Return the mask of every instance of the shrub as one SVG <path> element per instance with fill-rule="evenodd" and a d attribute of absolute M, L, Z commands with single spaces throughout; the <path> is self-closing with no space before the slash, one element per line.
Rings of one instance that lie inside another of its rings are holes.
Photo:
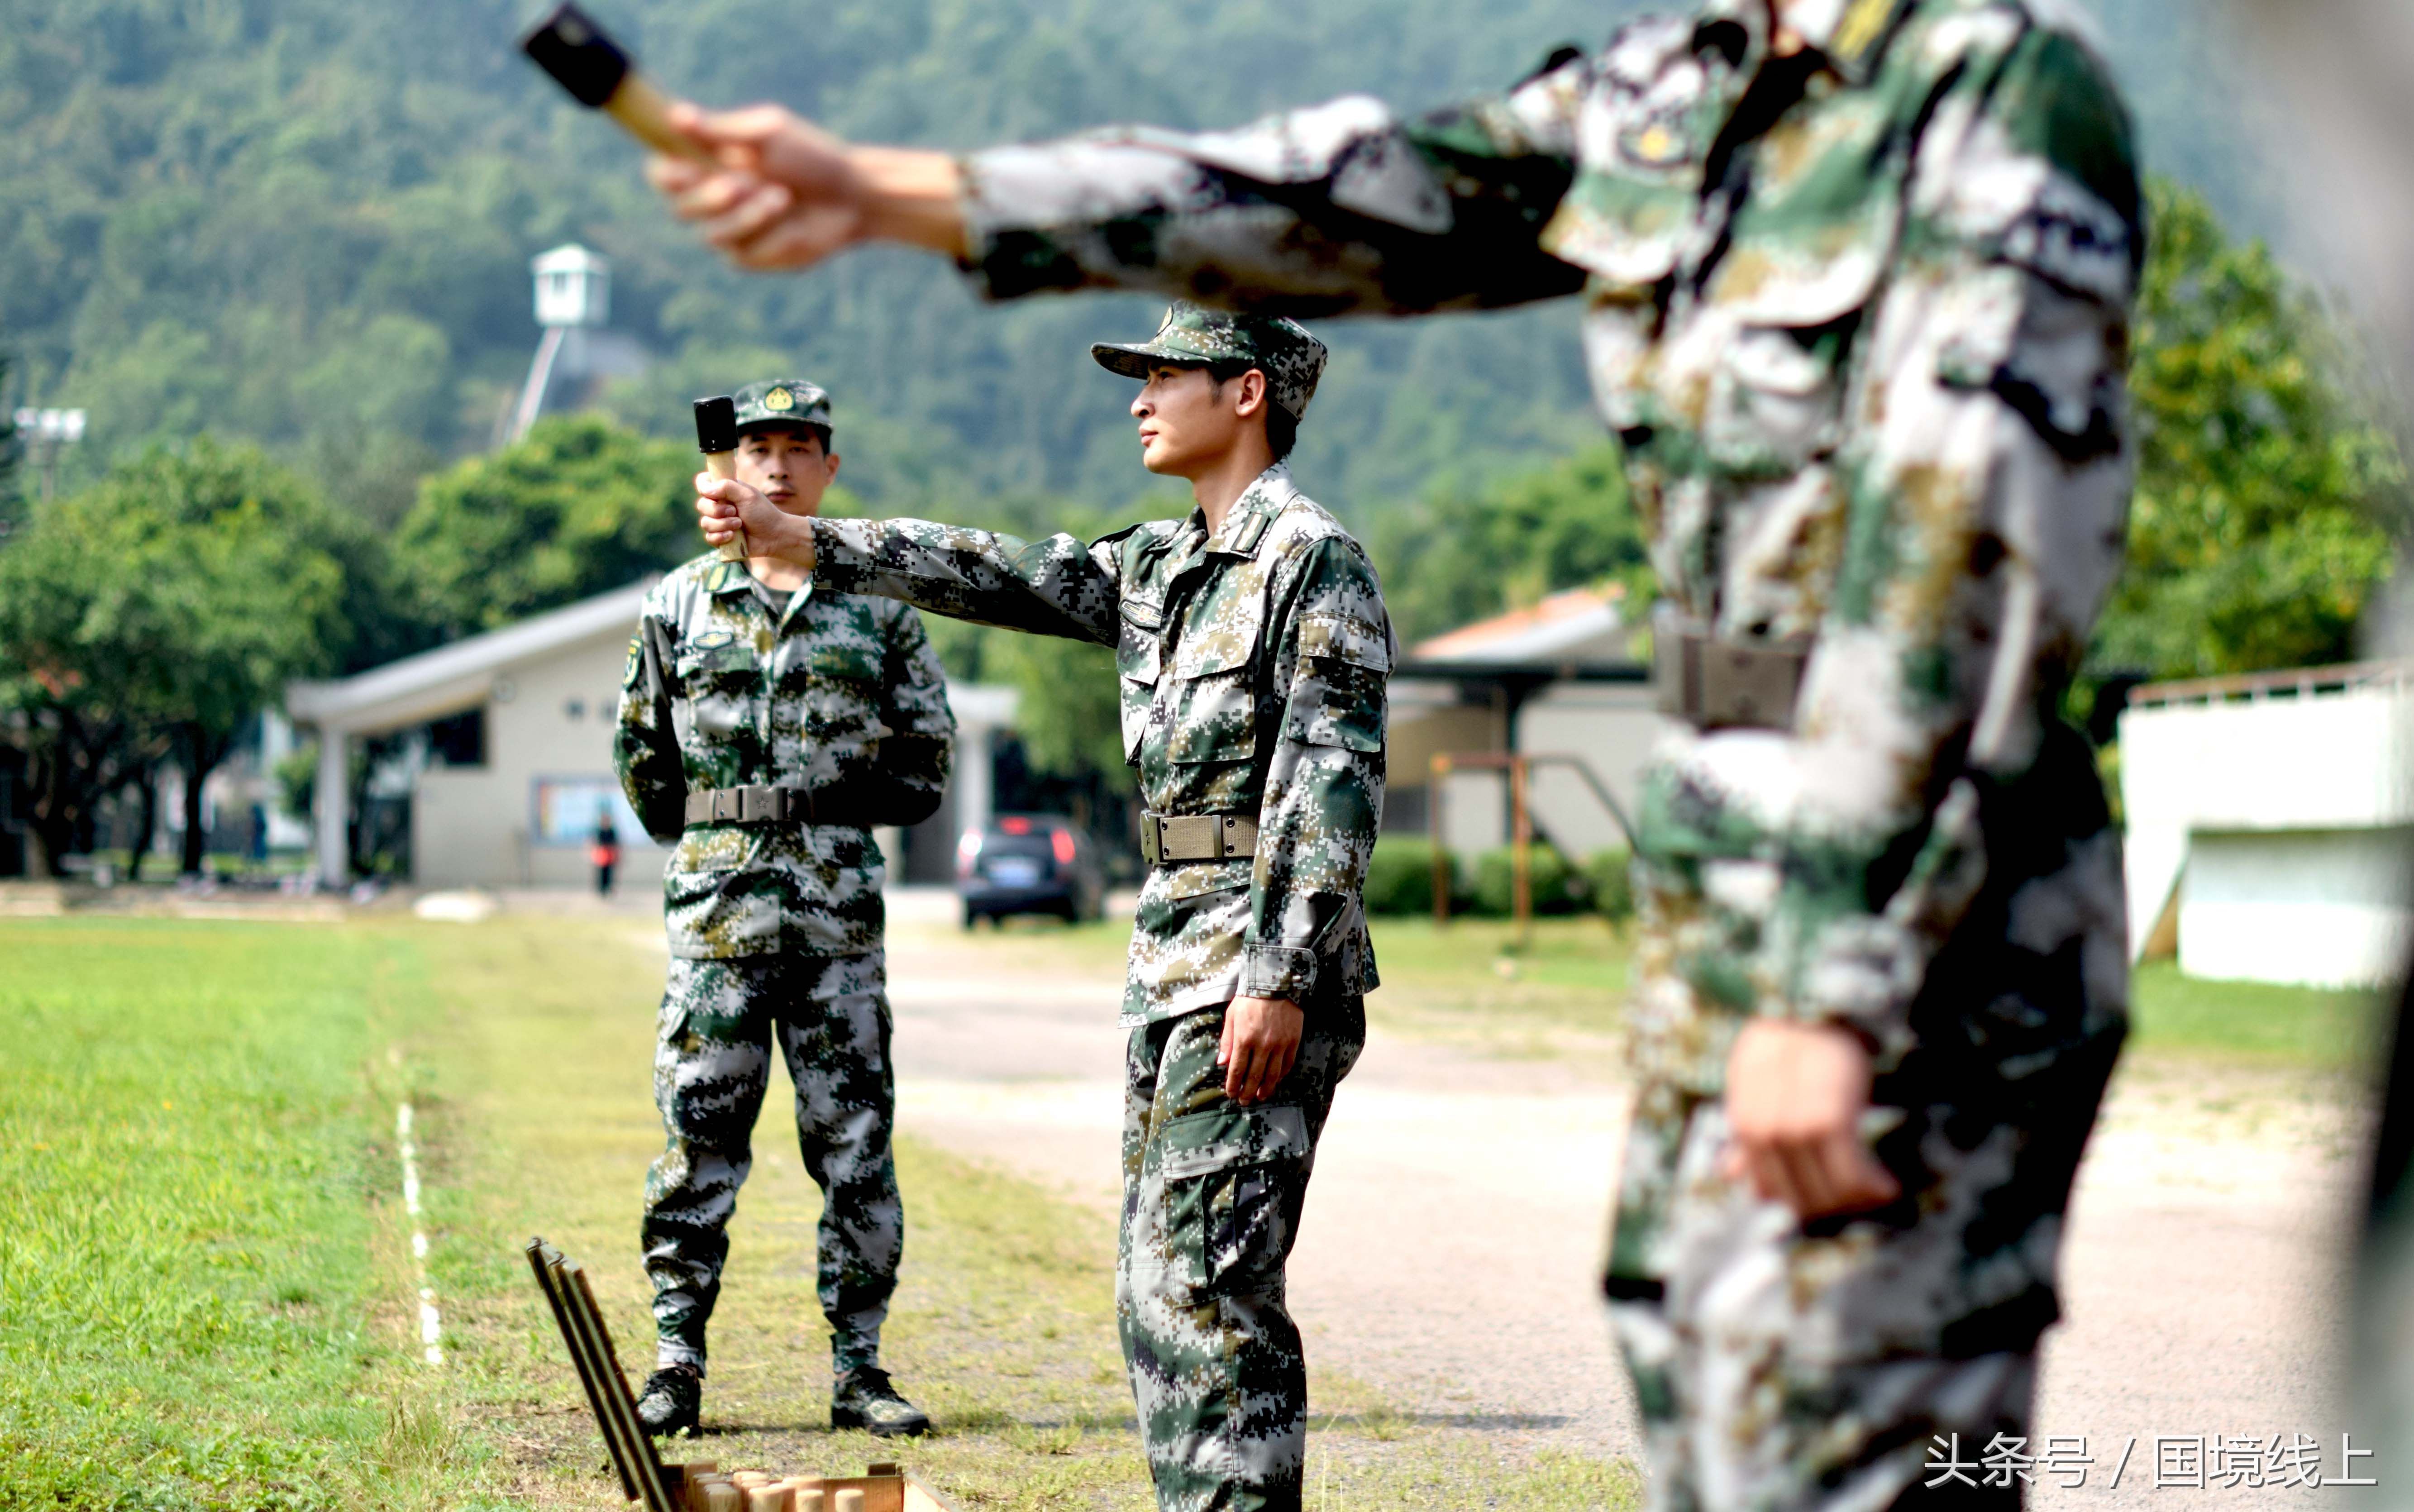
<path fill-rule="evenodd" d="M 1411 916 L 1430 913 L 1433 906 L 1432 884 L 1432 848 L 1430 842 L 1416 837 L 1399 836 L 1378 838 L 1373 852 L 1364 890 L 1364 904 L 1369 914 Z"/>
<path fill-rule="evenodd" d="M 1631 874 L 1632 855 L 1625 848 L 1610 848 L 1595 852 L 1587 859 L 1584 869 L 1588 882 L 1591 904 L 1595 912 L 1612 923 L 1621 923 L 1632 917 L 1635 911 Z"/>
<path fill-rule="evenodd" d="M 1533 910 L 1538 915 L 1572 913 L 1583 908 L 1587 895 L 1587 876 L 1573 868 L 1557 850 L 1539 841 L 1530 847 L 1529 882 Z M 1513 901 L 1513 848 L 1505 846 L 1484 852 L 1476 863 L 1472 912 L 1484 916 L 1504 917 L 1512 915 Z"/>

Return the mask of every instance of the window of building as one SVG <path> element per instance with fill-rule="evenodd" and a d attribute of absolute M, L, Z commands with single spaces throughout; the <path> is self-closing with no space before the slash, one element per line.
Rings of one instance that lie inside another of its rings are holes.
<path fill-rule="evenodd" d="M 485 710 L 481 706 L 430 723 L 428 727 L 429 749 L 432 755 L 447 766 L 483 767 L 486 763 Z"/>

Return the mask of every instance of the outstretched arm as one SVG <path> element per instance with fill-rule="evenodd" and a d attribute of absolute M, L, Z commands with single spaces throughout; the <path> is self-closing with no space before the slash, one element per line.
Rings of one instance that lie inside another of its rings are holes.
<path fill-rule="evenodd" d="M 1571 62 L 1493 99 L 1406 121 L 1369 96 L 1350 96 L 1223 132 L 1186 134 L 1140 127 L 1108 128 L 1045 144 L 999 147 L 966 156 L 851 145 L 773 106 L 709 116 L 689 108 L 677 119 L 721 168 L 657 157 L 648 172 L 677 209 L 742 267 L 800 269 L 857 243 L 886 239 L 952 255 L 994 298 L 1086 287 L 1138 287 L 1223 304 L 1305 315 L 1494 306 L 1573 292 L 1581 274 L 1540 248 L 1541 235 L 1572 180 L 1574 111 L 1588 65 Z"/>
<path fill-rule="evenodd" d="M 1031 542 L 995 532 L 917 520 L 828 520 L 786 514 L 743 482 L 697 474 L 699 528 L 714 546 L 736 538 L 741 524 L 751 551 L 804 568 L 828 589 L 894 599 L 932 613 L 1003 628 L 1112 645 L 1117 641 L 1122 578 L 1120 550 L 1128 530 L 1088 543 L 1064 534 Z"/>

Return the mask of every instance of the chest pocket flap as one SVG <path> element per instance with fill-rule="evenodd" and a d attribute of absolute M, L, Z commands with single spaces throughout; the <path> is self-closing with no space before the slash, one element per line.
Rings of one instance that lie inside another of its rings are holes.
<path fill-rule="evenodd" d="M 1251 759 L 1257 750 L 1257 706 L 1255 664 L 1263 618 L 1263 588 L 1260 581 L 1192 612 L 1172 657 L 1174 715 L 1168 758 L 1176 763 L 1234 762 Z"/>
<path fill-rule="evenodd" d="M 1160 673 L 1162 612 L 1159 604 L 1127 598 L 1121 603 L 1116 659 L 1119 680 L 1119 714 L 1125 762 L 1136 763 L 1140 744 L 1145 734 Z"/>
<path fill-rule="evenodd" d="M 876 682 L 882 677 L 883 657 L 880 646 L 851 642 L 826 642 L 813 647 L 810 664 L 812 677 L 855 682 Z"/>

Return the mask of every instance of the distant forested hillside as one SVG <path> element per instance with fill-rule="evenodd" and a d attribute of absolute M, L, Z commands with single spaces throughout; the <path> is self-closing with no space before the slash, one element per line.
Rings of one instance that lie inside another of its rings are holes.
<path fill-rule="evenodd" d="M 1119 384 L 1082 356 L 1088 339 L 1147 331 L 1156 306 L 1136 297 L 983 308 L 943 264 L 902 254 L 867 254 L 809 277 L 749 278 L 723 272 L 668 223 L 636 179 L 636 155 L 602 123 L 565 105 L 510 50 L 530 0 L 432 0 L 384 7 L 346 0 L 12 0 L 0 31 L 0 349 L 16 355 L 21 401 L 89 407 L 93 435 L 62 481 L 88 478 L 148 440 L 208 431 L 262 441 L 376 521 L 391 522 L 437 463 L 484 449 L 535 344 L 525 262 L 538 249 L 575 237 L 614 259 L 616 322 L 654 347 L 663 365 L 614 400 L 622 418 L 668 433 L 681 425 L 682 397 L 778 367 L 806 371 L 836 392 L 850 482 L 877 508 L 1006 493 L 1120 504 L 1140 490 Z M 1417 105 L 1506 83 L 1561 40 L 1595 41 L 1635 5 L 1622 0 L 593 0 L 668 84 L 711 100 L 785 99 L 856 137 L 958 146 L 1133 117 L 1207 126 L 1354 89 Z M 1591 437 L 1571 312 L 1548 310 L 1413 324 L 1333 324 L 1335 361 L 1300 455 L 1316 491 L 1356 513 L 1550 462 Z M 2245 129 L 2207 69 L 2223 55 L 2196 0 L 2105 0 L 2116 56 L 2136 78 L 2152 159 L 2200 183 L 2251 229 L 2261 170 L 2240 160 Z"/>

